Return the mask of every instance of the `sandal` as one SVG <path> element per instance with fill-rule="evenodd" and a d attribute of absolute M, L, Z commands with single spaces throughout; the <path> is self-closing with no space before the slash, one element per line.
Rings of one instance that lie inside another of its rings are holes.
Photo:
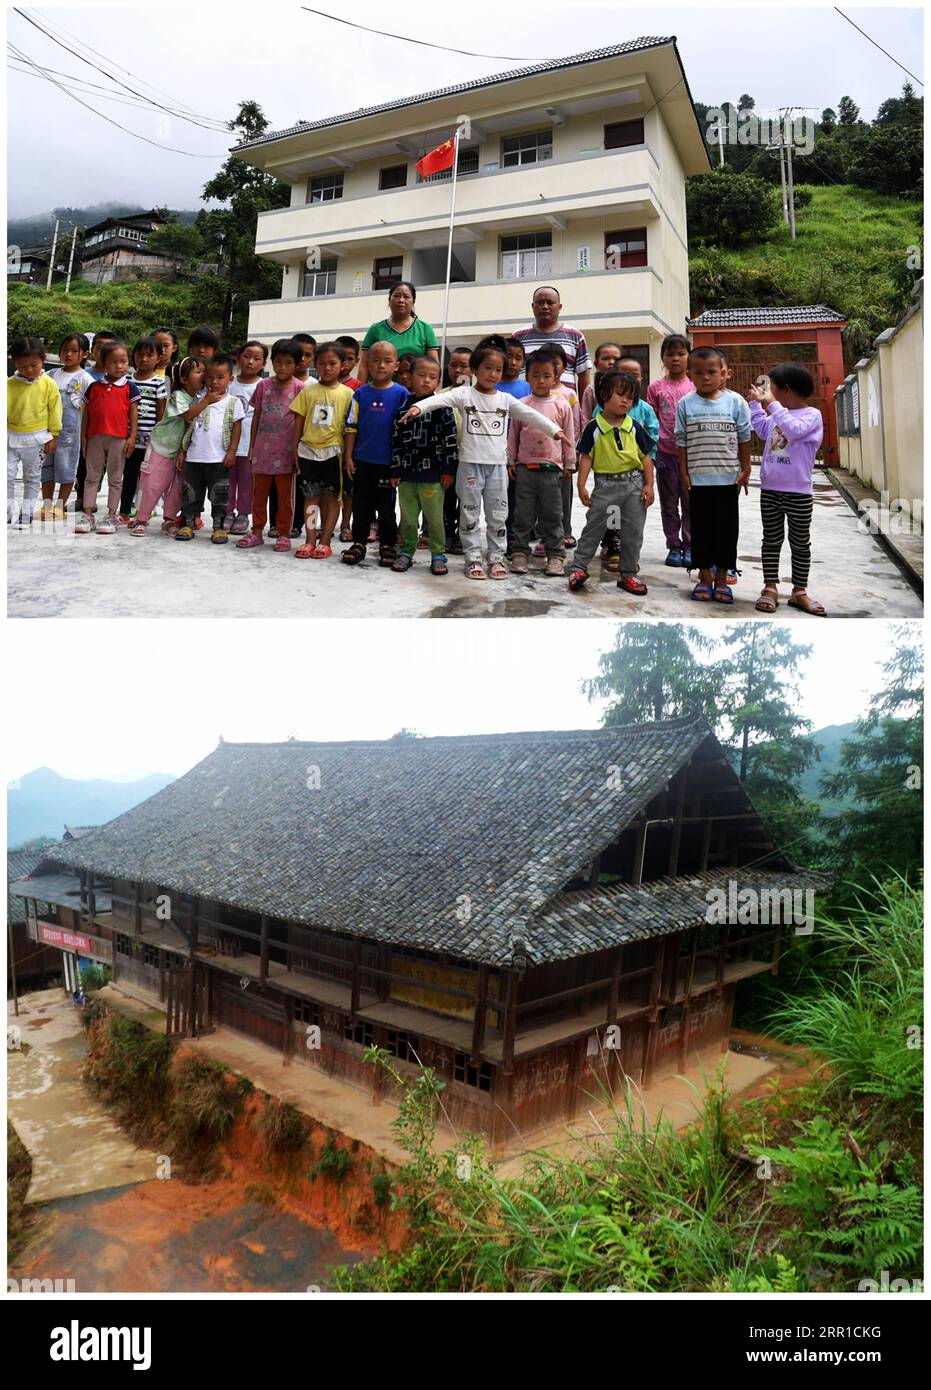
<path fill-rule="evenodd" d="M 315 551 L 315 547 L 309 544 L 305 544 L 295 549 L 295 558 L 303 559 L 314 558 Z"/>
<path fill-rule="evenodd" d="M 490 578 L 497 580 L 505 579 L 509 576 L 507 568 L 501 561 L 496 561 L 490 567 Z"/>
<path fill-rule="evenodd" d="M 283 535 L 279 534 L 272 551 L 279 553 L 291 552 L 291 539 L 289 535 Z"/>
<path fill-rule="evenodd" d="M 634 576 L 628 576 L 617 580 L 617 587 L 633 595 L 642 596 L 648 592 L 647 585 Z"/>
<path fill-rule="evenodd" d="M 702 602 L 710 602 L 712 597 L 712 589 L 711 585 L 699 581 L 694 587 L 690 597 L 694 600 Z"/>
<path fill-rule="evenodd" d="M 815 616 L 827 616 L 827 611 L 821 603 L 810 598 L 806 591 L 794 591 L 787 601 L 787 605 Z"/>
<path fill-rule="evenodd" d="M 446 575 L 448 572 L 448 565 L 445 555 L 438 554 L 431 557 L 430 570 L 431 574 L 436 575 Z"/>
<path fill-rule="evenodd" d="M 568 581 L 568 587 L 570 591 L 574 592 L 579 590 L 584 587 L 589 577 L 587 572 L 581 569 L 575 569 L 570 573 Z"/>
<path fill-rule="evenodd" d="M 729 587 L 721 588 L 716 585 L 712 591 L 712 597 L 714 601 L 725 604 L 733 604 L 734 600 L 734 596 Z"/>
<path fill-rule="evenodd" d="M 465 573 L 470 579 L 479 580 L 485 580 L 487 577 L 484 568 L 480 562 L 474 561 L 465 563 Z"/>
<path fill-rule="evenodd" d="M 400 552 L 390 567 L 395 572 L 406 572 L 412 567 L 413 561 L 412 557 L 408 553 Z"/>
<path fill-rule="evenodd" d="M 756 610 L 765 613 L 771 613 L 775 612 L 778 606 L 778 590 L 770 586 L 765 585 L 755 605 Z"/>
<path fill-rule="evenodd" d="M 130 528 L 129 533 L 131 536 L 138 537 L 144 537 L 146 534 L 146 525 L 142 523 L 136 523 Z"/>
<path fill-rule="evenodd" d="M 347 527 L 341 527 L 339 538 L 340 543 L 351 543 L 352 539 L 352 535 L 351 528 Z"/>
<path fill-rule="evenodd" d="M 615 552 L 609 552 L 605 555 L 603 563 L 607 572 L 618 573 L 620 569 L 620 554 Z"/>
<path fill-rule="evenodd" d="M 329 544 L 318 541 L 313 550 L 312 558 L 319 559 L 329 558 L 332 554 L 332 550 Z"/>
<path fill-rule="evenodd" d="M 264 541 L 261 533 L 250 531 L 237 542 L 237 548 L 251 548 L 263 545 Z"/>
<path fill-rule="evenodd" d="M 386 545 L 381 545 L 379 551 L 379 565 L 382 567 L 392 568 L 398 556 L 397 550 L 394 546 Z"/>
<path fill-rule="evenodd" d="M 366 552 L 366 547 L 358 543 L 354 543 L 347 550 L 342 553 L 341 558 L 342 563 L 350 565 L 358 565 L 365 558 Z"/>

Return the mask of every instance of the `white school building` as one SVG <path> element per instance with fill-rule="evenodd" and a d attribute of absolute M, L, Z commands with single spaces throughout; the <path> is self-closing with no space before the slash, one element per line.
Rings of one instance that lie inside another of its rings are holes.
<path fill-rule="evenodd" d="M 685 176 L 709 170 L 708 154 L 674 38 L 643 38 L 272 132 L 235 148 L 236 155 L 291 185 L 291 206 L 258 216 L 256 252 L 283 265 L 281 296 L 251 304 L 248 333 L 265 343 L 304 330 L 321 339 L 347 333 L 361 339 L 370 325 L 386 315 L 390 286 L 403 278 L 417 285 L 417 313 L 438 328 L 442 322 L 450 203 L 450 170 L 423 179 L 414 167 L 419 158 L 453 135 L 459 118 L 468 117 L 471 130 L 459 147 L 448 344 L 473 344 L 490 331 L 511 331 L 531 323 L 530 299 L 537 284 L 555 285 L 563 301 L 563 321 L 583 331 L 591 349 L 604 338 L 615 339 L 649 362 L 650 376 L 659 375 L 659 343 L 668 332 L 684 332 L 689 311 Z"/>

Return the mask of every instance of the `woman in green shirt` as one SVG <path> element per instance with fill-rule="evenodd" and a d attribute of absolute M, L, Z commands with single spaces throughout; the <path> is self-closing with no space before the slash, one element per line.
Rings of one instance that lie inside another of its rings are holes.
<path fill-rule="evenodd" d="M 438 362 L 439 358 L 437 338 L 431 325 L 418 317 L 415 312 L 416 289 L 411 282 L 399 281 L 390 291 L 388 301 L 389 312 L 388 317 L 371 325 L 364 338 L 357 373 L 360 381 L 367 382 L 367 351 L 375 342 L 384 341 L 392 343 L 396 348 L 399 356 L 405 351 L 427 356 Z"/>

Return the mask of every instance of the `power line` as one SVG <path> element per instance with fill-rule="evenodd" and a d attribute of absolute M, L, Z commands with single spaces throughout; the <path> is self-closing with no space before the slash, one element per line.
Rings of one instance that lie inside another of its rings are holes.
<path fill-rule="evenodd" d="M 90 60 L 73 50 L 20 9 L 14 7 L 14 12 L 26 21 L 54 43 L 126 90 L 133 95 L 149 101 L 151 105 L 176 118 L 198 126 L 216 131 L 220 128 L 227 130 L 227 126 L 217 123 L 207 124 L 203 121 L 177 111 L 139 92 Z"/>
<path fill-rule="evenodd" d="M 837 13 L 849 23 L 865 38 L 904 72 L 922 87 L 924 83 L 900 63 L 886 50 L 873 39 L 863 30 L 846 14 L 838 7 L 834 6 L 835 12 Z"/>
<path fill-rule="evenodd" d="M 75 91 L 126 106 L 137 111 L 151 111 L 151 107 L 132 98 L 119 96 L 99 89 L 95 91 L 89 90 L 87 85 L 76 87 L 66 84 L 61 85 L 68 91 Z M 36 72 L 33 68 L 19 65 L 20 60 L 16 59 L 8 64 L 8 70 L 33 77 L 44 77 L 45 72 L 56 72 L 52 69 Z"/>
<path fill-rule="evenodd" d="M 181 154 L 190 157 L 216 160 L 222 157 L 218 154 L 198 154 L 168 146 L 159 142 L 151 140 L 132 131 L 97 110 L 72 93 L 54 78 L 45 73 L 26 55 L 16 54 L 22 56 L 37 73 L 84 108 L 90 111 L 125 134 L 151 145 L 158 149 Z"/>
<path fill-rule="evenodd" d="M 518 58 L 507 55 L 492 55 L 431 43 L 426 41 L 373 28 L 306 6 L 299 6 L 305 11 L 320 17 L 375 35 L 447 52 L 480 58 L 512 62 L 528 62 L 526 58 Z"/>
<path fill-rule="evenodd" d="M 92 54 L 121 72 L 133 78 L 142 86 L 170 100 L 174 106 L 187 113 L 218 125 L 224 125 L 224 123 L 195 111 L 191 106 L 180 99 L 163 92 L 116 60 L 110 58 L 74 35 L 58 22 L 51 20 L 43 11 L 37 10 L 33 12 L 41 16 L 48 29 L 69 38 L 75 46 L 74 50 L 75 56 L 80 56 L 79 49 Z"/>

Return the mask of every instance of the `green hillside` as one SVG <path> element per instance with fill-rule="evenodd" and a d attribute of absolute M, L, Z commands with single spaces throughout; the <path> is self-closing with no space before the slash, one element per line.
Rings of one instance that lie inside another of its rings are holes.
<path fill-rule="evenodd" d="M 756 244 L 738 249 L 696 248 L 690 256 L 691 305 L 694 316 L 708 308 L 825 303 L 850 319 L 846 345 L 848 361 L 854 361 L 880 331 L 894 323 L 909 302 L 912 284 L 920 277 L 920 249 L 913 252 L 909 266 L 910 248 L 922 247 L 922 204 L 888 196 L 850 185 L 805 188 L 811 200 L 797 212 L 797 239 L 793 242 L 784 222 Z"/>
<path fill-rule="evenodd" d="M 67 296 L 61 283 L 47 292 L 44 287 L 21 284 L 11 285 L 8 290 L 8 333 L 10 338 L 22 333 L 47 338 L 53 352 L 67 333 L 76 331 L 91 333 L 106 328 L 130 343 L 161 325 L 173 326 L 182 342 L 198 321 L 194 284 L 158 280 L 143 280 L 117 285 L 99 285 L 75 279 Z"/>

